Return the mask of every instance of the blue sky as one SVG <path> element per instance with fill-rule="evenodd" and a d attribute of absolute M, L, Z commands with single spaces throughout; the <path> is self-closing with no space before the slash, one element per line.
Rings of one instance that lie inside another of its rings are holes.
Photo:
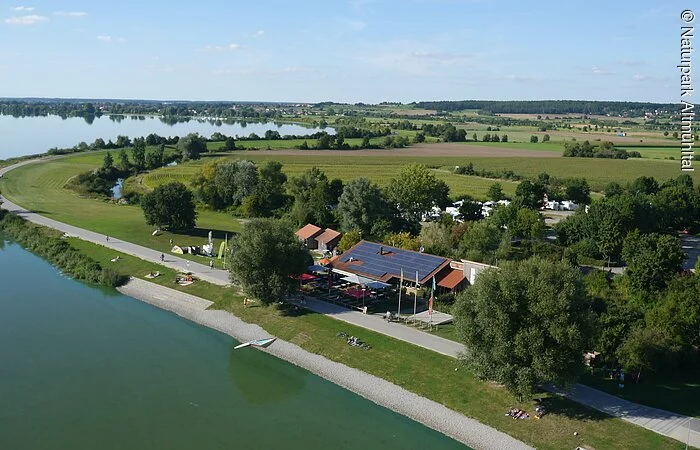
<path fill-rule="evenodd" d="M 151 99 L 374 102 L 443 99 L 576 99 L 678 102 L 679 96 L 680 13 L 693 2 L 665 1 L 530 1 L 451 0 L 215 1 L 113 1 L 0 1 L 0 97 L 146 98 Z"/>

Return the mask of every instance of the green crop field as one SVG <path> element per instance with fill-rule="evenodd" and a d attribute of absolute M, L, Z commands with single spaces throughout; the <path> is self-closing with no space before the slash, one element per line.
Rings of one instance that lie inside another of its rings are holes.
<path fill-rule="evenodd" d="M 495 180 L 457 175 L 449 171 L 458 165 L 462 166 L 472 161 L 476 168 L 494 171 L 511 170 L 517 174 L 533 177 L 544 171 L 559 178 L 574 177 L 585 177 L 594 191 L 602 191 L 609 182 L 627 183 L 640 176 L 653 176 L 661 181 L 681 175 L 679 161 L 644 159 L 614 160 L 610 159 L 572 158 L 485 157 L 421 156 L 380 155 L 358 156 L 349 152 L 315 156 L 249 152 L 233 152 L 229 158 L 247 159 L 257 162 L 271 160 L 280 161 L 287 176 L 296 176 L 314 165 L 323 170 L 329 178 L 338 178 L 347 181 L 363 175 L 383 187 L 400 171 L 403 165 L 411 163 L 420 163 L 436 169 L 436 175 L 450 186 L 452 195 L 468 194 L 483 199 L 488 188 Z M 144 176 L 144 185 L 151 187 L 175 179 L 186 183 L 197 171 L 206 159 L 199 162 L 161 169 Z M 517 184 L 501 180 L 505 193 L 512 195 Z M 691 176 L 700 184 L 700 173 L 692 172 Z"/>
<path fill-rule="evenodd" d="M 337 178 L 346 182 L 359 177 L 365 177 L 381 186 L 386 186 L 392 178 L 397 176 L 405 164 L 412 162 L 418 162 L 428 165 L 435 165 L 434 160 L 439 159 L 423 157 L 413 161 L 406 158 L 401 158 L 382 156 L 371 156 L 365 157 L 337 155 L 331 156 L 282 155 L 236 152 L 234 156 L 227 157 L 227 159 L 247 159 L 258 163 L 269 160 L 280 161 L 283 165 L 283 172 L 289 177 L 299 176 L 305 171 L 314 166 L 322 170 L 330 179 Z M 434 172 L 437 177 L 448 184 L 452 196 L 468 195 L 485 200 L 488 189 L 496 180 L 487 179 L 478 177 L 457 175 L 444 168 L 435 168 Z M 188 184 L 192 178 L 201 168 L 203 164 L 212 159 L 208 158 L 199 161 L 161 169 L 151 172 L 143 177 L 143 184 L 151 189 L 159 185 L 172 181 L 178 181 Z M 514 195 L 517 183 L 505 181 L 500 181 L 504 191 L 508 195 Z"/>

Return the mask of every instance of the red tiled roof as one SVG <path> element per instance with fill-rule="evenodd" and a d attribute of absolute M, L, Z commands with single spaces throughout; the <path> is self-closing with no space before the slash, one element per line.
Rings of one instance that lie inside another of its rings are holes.
<path fill-rule="evenodd" d="M 313 237 L 320 233 L 321 233 L 322 229 L 312 224 L 307 224 L 295 233 L 300 239 L 305 240 Z"/>
<path fill-rule="evenodd" d="M 341 236 L 341 233 L 332 229 L 328 228 L 315 238 L 318 242 L 322 242 L 326 244 L 333 242 L 333 241 Z"/>
<path fill-rule="evenodd" d="M 449 289 L 453 289 L 461 283 L 465 278 L 463 271 L 461 270 L 452 269 L 448 274 L 437 283 L 438 286 L 444 287 Z"/>

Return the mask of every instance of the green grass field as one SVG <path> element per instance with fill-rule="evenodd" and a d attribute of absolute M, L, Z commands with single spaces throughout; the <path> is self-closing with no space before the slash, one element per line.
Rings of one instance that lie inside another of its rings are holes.
<path fill-rule="evenodd" d="M 169 241 L 171 237 L 177 245 L 201 245 L 205 240 L 209 230 L 213 230 L 215 239 L 223 239 L 226 232 L 231 233 L 239 230 L 241 224 L 225 213 L 200 210 L 196 229 L 187 234 L 174 234 L 166 232 L 158 236 L 151 235 L 154 228 L 145 224 L 143 213 L 140 207 L 124 205 L 82 197 L 63 187 L 68 180 L 79 173 L 101 165 L 104 153 L 93 153 L 59 159 L 52 162 L 25 165 L 6 174 L 0 181 L 0 191 L 9 199 L 24 207 L 40 213 L 50 218 L 159 250 L 164 252 L 170 250 Z"/>
<path fill-rule="evenodd" d="M 426 397 L 502 431 L 535 447 L 545 449 L 575 448 L 579 446 L 592 449 L 682 449 L 681 443 L 550 394 L 541 394 L 549 413 L 542 419 L 514 420 L 504 415 L 510 407 L 519 407 L 533 413 L 534 402 L 519 402 L 504 389 L 481 381 L 459 366 L 452 358 L 312 312 L 295 314 L 281 307 L 242 307 L 242 297 L 235 289 L 216 286 L 200 281 L 188 287 L 177 286 L 172 282 L 176 274 L 170 269 L 123 254 L 117 264 L 109 261 L 118 252 L 88 242 L 72 239 L 71 244 L 84 251 L 102 264 L 113 268 L 126 275 L 143 276 L 152 271 L 159 271 L 164 275 L 155 279 L 156 283 L 208 299 L 214 302 L 213 308 L 226 310 L 247 322 L 259 324 L 270 334 L 298 345 L 308 351 L 385 379 L 419 395 Z M 340 331 L 357 336 L 372 346 L 371 351 L 357 351 L 335 335 Z"/>

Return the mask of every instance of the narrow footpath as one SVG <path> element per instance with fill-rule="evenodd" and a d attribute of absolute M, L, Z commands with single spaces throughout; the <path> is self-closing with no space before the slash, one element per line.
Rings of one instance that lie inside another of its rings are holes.
<path fill-rule="evenodd" d="M 554 391 L 575 401 L 595 409 L 696 447 L 700 449 L 700 420 L 658 409 L 636 404 L 592 388 L 577 383 L 570 392 Z M 220 269 L 212 269 L 207 266 L 167 254 L 164 263 L 160 263 L 160 252 L 124 241 L 110 238 L 108 243 L 104 235 L 62 223 L 27 210 L 0 196 L 3 208 L 35 223 L 56 229 L 70 235 L 126 253 L 154 263 L 161 264 L 177 270 L 188 270 L 201 279 L 217 285 L 229 285 L 228 272 Z M 379 316 L 367 315 L 306 296 L 306 301 L 300 306 L 318 313 L 324 314 L 339 320 L 456 358 L 465 349 L 461 344 L 409 327 L 396 323 L 388 323 Z M 0 170 L 0 177 L 14 168 L 36 161 L 26 161 Z"/>

